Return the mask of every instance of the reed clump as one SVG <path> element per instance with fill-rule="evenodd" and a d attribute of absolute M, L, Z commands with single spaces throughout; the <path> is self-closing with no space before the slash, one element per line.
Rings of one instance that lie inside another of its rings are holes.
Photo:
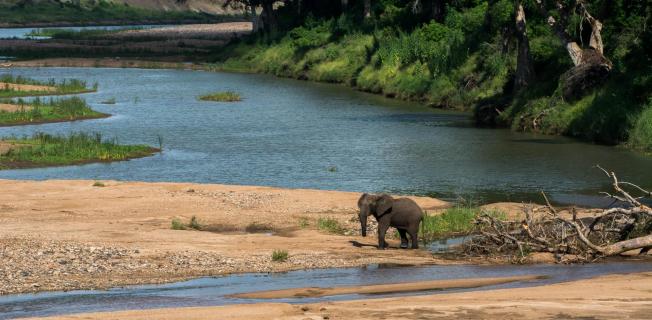
<path fill-rule="evenodd" d="M 201 96 L 200 95 L 199 100 L 205 101 L 222 102 L 237 102 L 242 100 L 242 99 L 241 95 L 235 92 L 231 91 L 225 91 L 223 92 L 218 92 L 206 95 Z"/>

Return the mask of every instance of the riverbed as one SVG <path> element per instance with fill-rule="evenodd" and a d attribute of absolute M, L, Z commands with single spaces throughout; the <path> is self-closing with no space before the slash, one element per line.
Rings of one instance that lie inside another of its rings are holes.
<path fill-rule="evenodd" d="M 596 192 L 609 189 L 609 180 L 592 167 L 596 164 L 617 172 L 621 178 L 646 185 L 652 181 L 652 158 L 622 148 L 587 144 L 569 138 L 518 133 L 502 129 L 476 129 L 469 114 L 437 110 L 419 105 L 354 91 L 341 86 L 277 78 L 265 75 L 236 74 L 178 70 L 67 68 L 13 68 L 2 71 L 40 79 L 78 78 L 99 85 L 99 92 L 82 95 L 95 109 L 113 115 L 107 119 L 7 128 L 0 128 L 0 136 L 30 134 L 34 132 L 61 133 L 76 131 L 100 132 L 106 137 L 116 137 L 120 143 L 146 143 L 156 147 L 162 141 L 164 152 L 158 156 L 126 162 L 28 170 L 0 171 L 0 178 L 17 179 L 106 179 L 148 181 L 172 181 L 253 185 L 429 195 L 451 200 L 461 197 L 481 202 L 508 201 L 540 201 L 539 192 L 544 189 L 557 202 L 584 205 L 608 205 Z M 236 103 L 215 103 L 199 101 L 197 96 L 221 90 L 232 90 L 242 94 L 244 101 Z M 116 105 L 101 105 L 101 101 L 116 99 Z"/>
<path fill-rule="evenodd" d="M 373 265 L 360 268 L 326 269 L 299 271 L 276 274 L 247 274 L 198 279 L 176 283 L 160 285 L 132 286 L 102 291 L 77 291 L 16 295 L 0 297 L 0 319 L 109 311 L 209 306 L 273 302 L 298 304 L 371 298 L 395 297 L 400 296 L 530 287 L 591 278 L 616 273 L 647 272 L 652 271 L 652 264 L 637 262 L 614 262 L 585 265 L 479 266 L 424 266 L 420 267 Z M 511 277 L 525 275 L 542 276 L 541 279 L 512 282 L 467 289 L 454 289 L 401 293 L 367 294 L 351 294 L 312 298 L 249 299 L 233 297 L 232 294 L 290 288 L 317 287 L 358 286 L 383 283 L 397 283 L 413 281 Z"/>

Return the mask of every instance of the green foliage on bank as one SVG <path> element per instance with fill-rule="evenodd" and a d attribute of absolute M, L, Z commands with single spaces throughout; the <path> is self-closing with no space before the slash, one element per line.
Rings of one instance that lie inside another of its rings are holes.
<path fill-rule="evenodd" d="M 7 104 L 19 106 L 16 111 L 10 112 L 0 110 L 0 126 L 7 125 L 16 125 L 68 121 L 99 118 L 105 117 L 109 115 L 92 110 L 88 104 L 82 99 L 75 96 L 70 98 L 42 100 L 38 98 L 31 101 L 20 100 L 0 100 L 0 104 Z"/>
<path fill-rule="evenodd" d="M 606 144 L 617 144 L 629 141 L 629 145 L 649 150 L 652 142 L 646 132 L 650 112 L 645 110 L 652 92 L 652 30 L 644 27 L 652 22 L 652 8 L 643 1 L 590 1 L 588 8 L 603 24 L 602 36 L 605 46 L 605 56 L 613 62 L 613 70 L 605 82 L 575 101 L 565 101 L 560 94 L 560 77 L 573 66 L 563 45 L 532 2 L 524 1 L 531 55 L 536 78 L 528 88 L 515 93 L 513 83 L 516 66 L 517 42 L 513 33 L 514 17 L 514 2 L 508 0 L 447 2 L 445 13 L 439 20 L 412 11 L 412 1 L 385 0 L 374 2 L 371 19 L 361 19 L 358 6 L 341 15 L 313 14 L 302 19 L 279 9 L 280 32 L 260 34 L 235 42 L 216 53 L 213 69 L 221 70 L 266 73 L 284 77 L 345 84 L 361 90 L 424 103 L 436 107 L 473 111 L 484 109 L 501 111 L 490 121 L 478 116 L 479 124 L 506 126 L 514 130 L 566 135 Z M 590 28 L 574 17 L 567 31 L 586 45 Z"/>
<path fill-rule="evenodd" d="M 101 134 L 72 133 L 68 135 L 51 135 L 43 133 L 37 133 L 29 137 L 15 137 L 3 138 L 0 142 L 14 146 L 8 151 L 0 156 L 0 169 L 11 169 L 41 167 L 80 164 L 96 162 L 104 162 L 119 161 L 148 156 L 159 150 L 146 145 L 121 145 L 114 139 L 104 139 Z"/>

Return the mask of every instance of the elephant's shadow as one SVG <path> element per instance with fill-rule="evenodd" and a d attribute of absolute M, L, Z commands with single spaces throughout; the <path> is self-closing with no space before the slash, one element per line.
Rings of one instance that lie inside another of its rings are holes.
<path fill-rule="evenodd" d="M 369 247 L 378 248 L 378 246 L 376 245 L 367 244 L 361 243 L 357 241 L 353 240 L 350 240 L 352 241 L 348 241 L 355 247 L 359 247 L 357 248 L 364 247 Z"/>

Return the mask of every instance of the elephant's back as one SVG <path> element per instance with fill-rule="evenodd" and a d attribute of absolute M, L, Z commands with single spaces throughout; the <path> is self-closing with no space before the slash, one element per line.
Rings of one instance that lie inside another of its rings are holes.
<path fill-rule="evenodd" d="M 420 206 L 413 200 L 408 198 L 399 198 L 394 201 L 393 208 L 393 210 L 408 211 L 417 213 L 422 214 L 422 210 Z"/>

